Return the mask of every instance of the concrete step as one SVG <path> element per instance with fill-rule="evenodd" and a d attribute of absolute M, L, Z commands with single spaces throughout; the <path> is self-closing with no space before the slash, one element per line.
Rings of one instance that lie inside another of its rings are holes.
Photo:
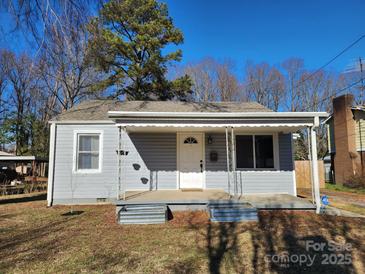
<path fill-rule="evenodd" d="M 218 217 L 232 217 L 249 216 L 257 216 L 257 212 L 225 212 L 224 213 L 220 212 L 211 212 L 211 216 Z"/>
<path fill-rule="evenodd" d="M 123 224 L 152 224 L 165 223 L 167 218 L 167 206 L 159 204 L 155 205 L 146 205 L 140 204 L 142 205 L 121 205 L 117 206 L 117 211 L 118 223 Z"/>
<path fill-rule="evenodd" d="M 211 218 L 210 221 L 215 222 L 236 222 L 253 221 L 257 221 L 257 216 L 246 216 L 242 217 L 242 216 L 240 217 L 225 217 Z"/>
<path fill-rule="evenodd" d="M 230 222 L 253 221 L 257 221 L 258 219 L 257 213 L 257 209 L 253 207 L 249 204 L 223 204 L 219 205 L 215 204 L 213 205 L 208 205 L 208 210 L 210 214 L 210 220 L 214 222 Z"/>
<path fill-rule="evenodd" d="M 239 214 L 244 213 L 255 212 L 256 214 L 257 210 L 253 208 L 246 209 L 248 208 L 215 208 L 210 208 L 210 211 L 215 213 L 218 214 L 223 214 L 228 213 Z"/>

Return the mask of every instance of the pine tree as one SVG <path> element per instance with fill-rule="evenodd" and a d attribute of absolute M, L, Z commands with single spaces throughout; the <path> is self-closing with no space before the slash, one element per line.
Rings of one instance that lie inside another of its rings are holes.
<path fill-rule="evenodd" d="M 152 99 L 167 100 L 175 99 L 184 100 L 188 99 L 191 92 L 191 79 L 186 75 L 171 81 L 167 79 L 167 68 L 172 62 L 181 60 L 182 52 L 178 50 L 166 53 L 165 47 L 171 44 L 178 45 L 183 42 L 183 33 L 174 26 L 166 5 L 153 0 L 112 0 L 103 6 L 98 17 L 94 18 L 89 25 L 90 36 L 89 45 L 89 58 L 99 70 L 106 72 L 108 76 L 97 84 L 94 88 L 108 88 L 113 87 L 117 88 L 116 96 L 124 94 L 128 100 L 148 100 Z"/>

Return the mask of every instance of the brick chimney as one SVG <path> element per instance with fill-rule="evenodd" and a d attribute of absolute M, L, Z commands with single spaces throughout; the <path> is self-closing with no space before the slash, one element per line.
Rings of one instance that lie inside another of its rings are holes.
<path fill-rule="evenodd" d="M 335 98 L 333 101 L 334 136 L 336 152 L 334 159 L 335 180 L 337 184 L 342 184 L 350 177 L 357 173 L 357 168 L 361 163 L 360 157 L 356 150 L 355 129 L 356 124 L 353 118 L 353 113 L 351 109 L 354 98 L 352 94 L 347 94 Z"/>

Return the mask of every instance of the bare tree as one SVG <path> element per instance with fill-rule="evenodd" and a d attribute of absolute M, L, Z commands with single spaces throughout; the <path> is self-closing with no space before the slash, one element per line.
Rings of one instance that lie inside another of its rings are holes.
<path fill-rule="evenodd" d="M 86 98 L 93 97 L 100 94 L 102 92 L 93 90 L 93 86 L 101 76 L 102 73 L 96 72 L 92 65 L 87 62 L 87 42 L 88 36 L 84 20 L 79 18 L 74 10 L 70 10 L 68 14 L 60 17 L 61 25 L 57 24 L 48 26 L 46 30 L 46 41 L 42 48 L 42 58 L 44 59 L 43 74 L 43 79 L 52 94 L 50 103 L 52 108 L 54 108 L 55 100 L 60 104 L 61 111 L 69 109 L 82 100 Z"/>
<path fill-rule="evenodd" d="M 16 149 L 15 150 L 17 154 L 23 154 L 27 152 L 28 148 L 29 129 L 27 123 L 31 109 L 32 102 L 38 91 L 37 88 L 37 75 L 33 72 L 35 72 L 34 66 L 30 58 L 26 55 L 22 55 L 18 57 L 13 53 L 5 50 L 2 54 L 3 54 L 5 62 L 2 64 L 8 80 L 8 87 L 10 91 L 8 95 L 8 100 L 7 102 L 10 106 L 11 110 L 11 119 L 14 126 L 13 130 Z"/>
<path fill-rule="evenodd" d="M 86 18 L 90 12 L 85 13 L 85 6 L 89 10 L 93 7 L 102 5 L 103 0 L 80 0 L 76 1 L 62 0 L 30 0 L 26 1 L 22 0 L 0 0 L 0 9 L 10 14 L 15 24 L 16 29 L 23 31 L 25 38 L 31 43 L 35 43 L 36 50 L 39 51 L 45 42 L 47 29 L 48 27 L 57 25 L 62 28 L 62 22 L 61 17 L 68 14 L 72 10 L 75 17 L 80 18 Z"/>
<path fill-rule="evenodd" d="M 299 93 L 299 87 L 301 83 L 301 76 L 304 70 L 304 60 L 297 58 L 290 58 L 282 63 L 282 66 L 285 72 L 286 80 L 286 102 L 285 108 L 290 111 L 296 111 L 300 108 L 301 104 L 301 99 Z"/>
<path fill-rule="evenodd" d="M 194 101 L 203 102 L 216 101 L 218 96 L 217 91 L 216 80 L 217 76 L 216 67 L 216 63 L 214 59 L 210 58 L 206 58 L 194 65 L 189 65 L 185 68 L 184 72 L 189 75 L 193 82 L 193 90 L 194 92 L 193 97 Z"/>
<path fill-rule="evenodd" d="M 247 63 L 246 68 L 246 72 L 245 87 L 248 98 L 276 111 L 278 110 L 280 105 L 284 102 L 284 87 L 285 81 L 283 76 L 279 70 L 274 67 L 272 67 L 266 63 L 256 64 L 251 63 Z"/>
<path fill-rule="evenodd" d="M 222 63 L 217 64 L 217 88 L 220 100 L 223 101 L 238 101 L 240 98 L 240 86 L 238 82 L 237 78 L 234 74 L 233 69 L 234 71 L 234 64 L 231 60 L 226 60 Z"/>
<path fill-rule="evenodd" d="M 208 102 L 209 101 L 238 101 L 243 99 L 241 91 L 241 86 L 234 72 L 234 62 L 227 60 L 220 62 L 212 58 L 208 57 L 193 65 L 189 65 L 185 68 L 184 72 L 189 75 L 193 82 L 193 89 L 194 93 L 193 98 L 196 101 Z"/>

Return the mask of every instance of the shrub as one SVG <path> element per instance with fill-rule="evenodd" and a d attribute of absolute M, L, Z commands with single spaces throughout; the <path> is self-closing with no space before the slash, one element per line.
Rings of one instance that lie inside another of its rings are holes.
<path fill-rule="evenodd" d="M 344 182 L 344 186 L 351 188 L 365 188 L 365 177 L 360 175 L 353 175 Z"/>

